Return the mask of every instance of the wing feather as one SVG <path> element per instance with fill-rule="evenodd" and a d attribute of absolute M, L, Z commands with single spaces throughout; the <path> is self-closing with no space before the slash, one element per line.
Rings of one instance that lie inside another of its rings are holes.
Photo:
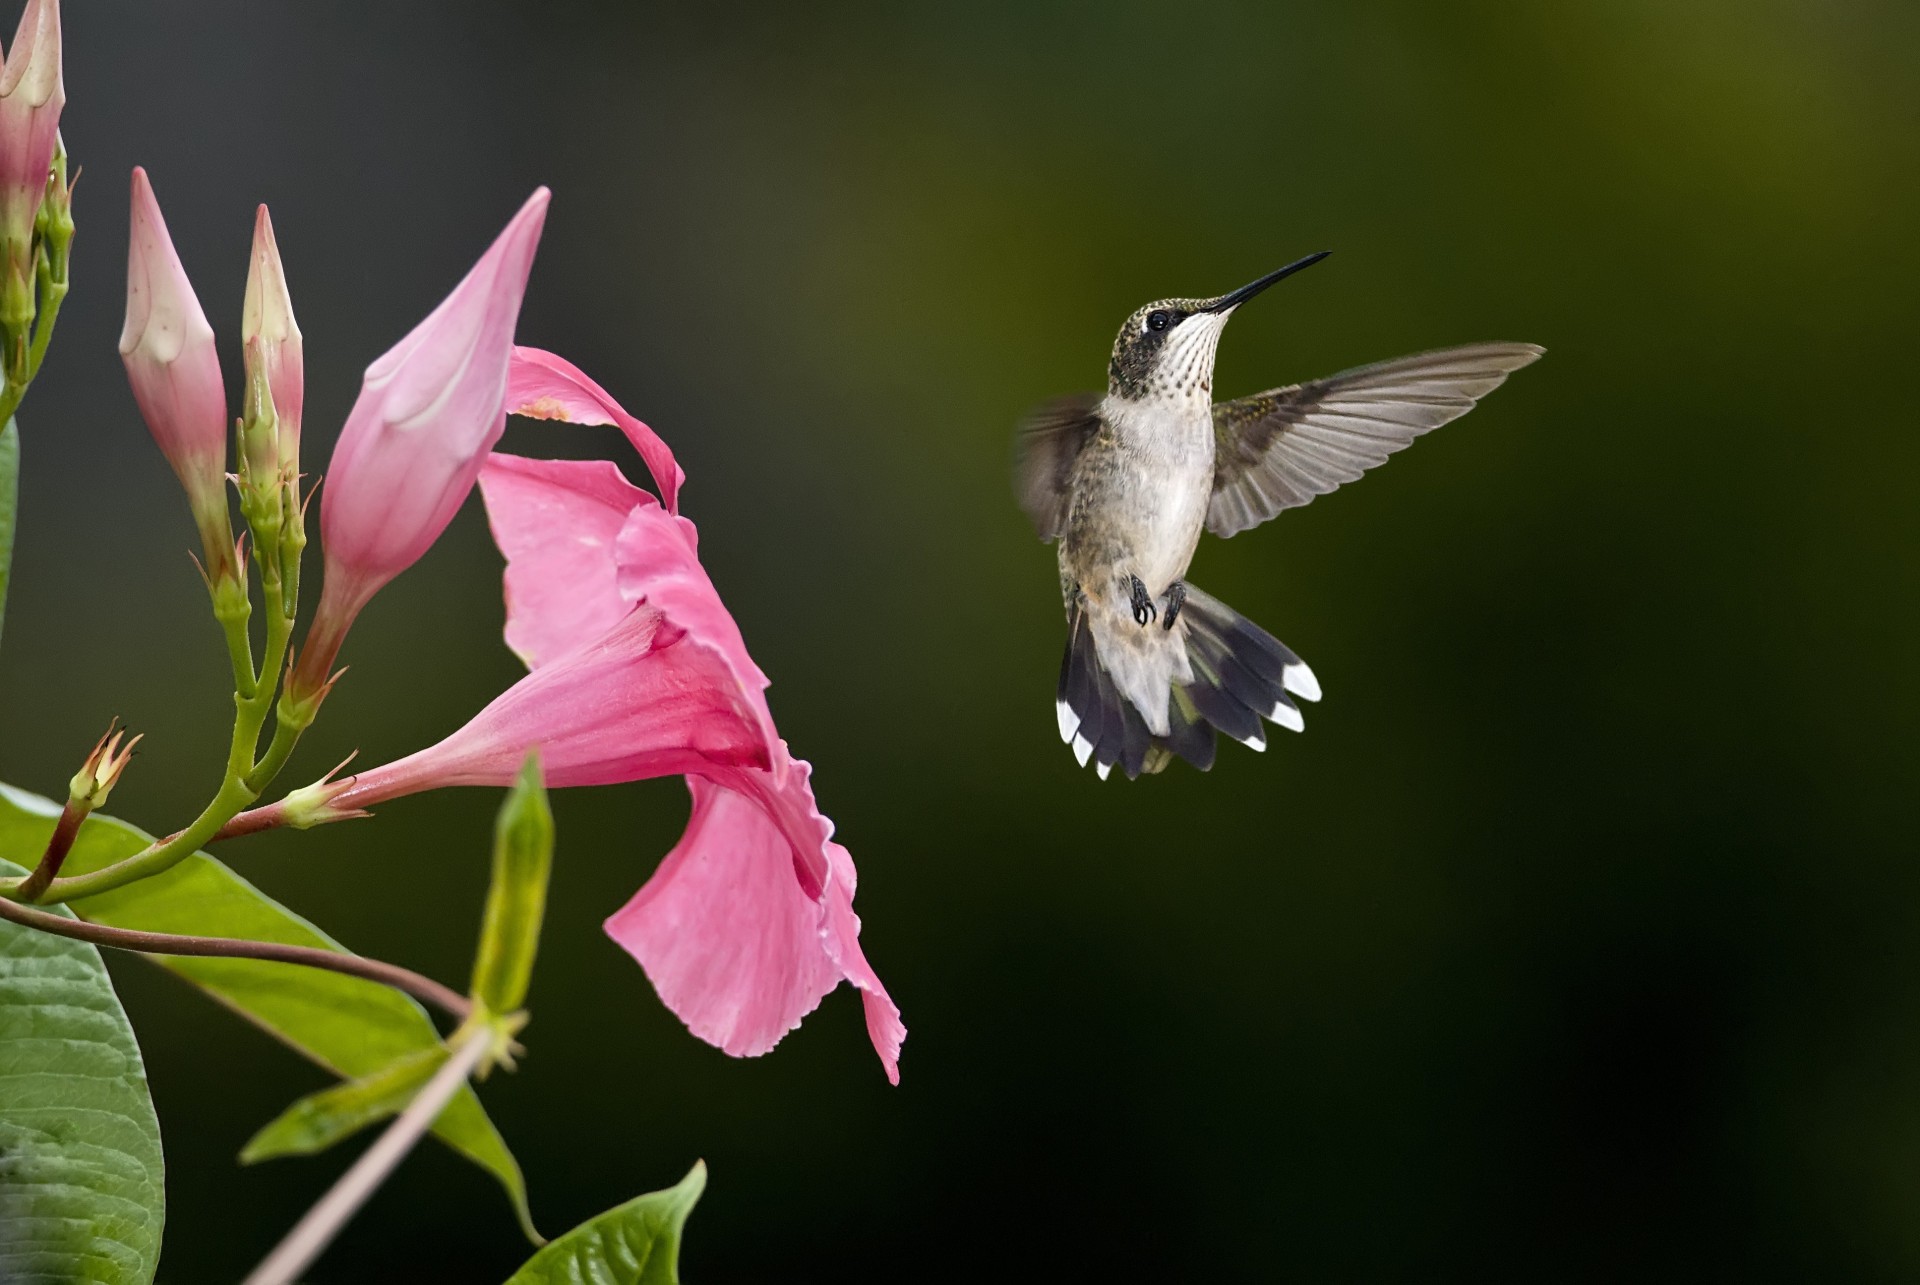
<path fill-rule="evenodd" d="M 1430 352 L 1360 367 L 1308 383 L 1281 388 L 1214 406 L 1217 462 L 1206 526 L 1217 536 L 1230 536 L 1354 480 L 1423 434 L 1468 412 L 1511 373 L 1542 356 L 1542 347 L 1518 343 L 1483 343 Z"/>
<path fill-rule="evenodd" d="M 1043 541 L 1053 541 L 1063 533 L 1066 522 L 1072 471 L 1079 453 L 1098 427 L 1097 409 L 1101 395 L 1088 393 L 1059 398 L 1035 410 L 1020 426 L 1015 439 L 1014 487 L 1018 501 Z"/>

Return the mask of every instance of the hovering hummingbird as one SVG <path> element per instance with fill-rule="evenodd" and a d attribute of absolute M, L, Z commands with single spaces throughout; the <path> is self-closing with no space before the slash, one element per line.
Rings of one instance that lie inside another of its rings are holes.
<path fill-rule="evenodd" d="M 1259 626 L 1184 580 L 1203 528 L 1227 538 L 1355 479 L 1430 430 L 1456 418 L 1545 350 L 1525 343 L 1479 343 L 1390 360 L 1227 402 L 1212 401 L 1212 376 L 1219 335 L 1235 309 L 1280 280 L 1327 257 L 1323 250 L 1214 299 L 1164 299 L 1139 308 L 1123 324 L 1112 351 L 1107 392 L 1062 398 L 1033 412 L 1017 435 L 1015 485 L 1019 501 L 1044 541 L 1058 540 L 1060 582 L 1070 629 L 1056 699 L 1060 733 L 1084 767 L 1090 757 L 1103 780 L 1118 763 L 1129 777 L 1162 770 L 1176 755 L 1205 771 L 1215 760 L 1215 728 L 1259 751 L 1265 748 L 1264 720 L 1298 731 L 1304 722 L 1292 697 L 1318 701 L 1321 686 L 1305 662 Z"/>

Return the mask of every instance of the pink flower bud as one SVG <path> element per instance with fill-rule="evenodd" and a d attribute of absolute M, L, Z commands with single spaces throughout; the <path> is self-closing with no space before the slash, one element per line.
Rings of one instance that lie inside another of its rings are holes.
<path fill-rule="evenodd" d="M 304 388 L 302 336 L 295 319 L 283 268 L 266 205 L 258 208 L 243 311 L 241 336 L 249 367 L 249 382 L 255 377 L 254 364 L 261 364 L 278 425 L 279 453 L 282 464 L 297 467 Z"/>
<path fill-rule="evenodd" d="M 371 365 L 335 449 L 322 492 L 321 526 L 326 558 L 324 591 L 294 685 L 302 696 L 316 692 L 354 617 L 377 590 L 422 556 L 451 521 L 504 429 L 508 368 L 520 303 L 544 221 L 550 192 L 538 189 L 452 294 L 394 348 Z"/>
<path fill-rule="evenodd" d="M 16 260 L 27 263 L 35 218 L 44 195 L 56 141 L 58 122 L 65 101 L 61 61 L 61 36 L 58 0 L 27 0 L 13 43 L 0 70 L 0 236 L 6 239 Z"/>
<path fill-rule="evenodd" d="M 133 170 L 127 311 L 119 346 L 136 400 L 149 429 L 188 492 L 210 560 L 230 558 L 224 485 L 227 427 L 224 387 L 211 330 L 175 250 L 144 169 Z"/>

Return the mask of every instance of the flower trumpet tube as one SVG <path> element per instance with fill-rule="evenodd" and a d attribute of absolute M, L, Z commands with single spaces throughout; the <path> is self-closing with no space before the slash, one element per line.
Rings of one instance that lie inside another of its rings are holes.
<path fill-rule="evenodd" d="M 234 556 L 225 492 L 227 426 L 225 393 L 212 331 L 173 245 L 145 171 L 135 167 L 132 183 L 127 306 L 119 347 L 133 391 L 145 422 L 184 487 L 199 531 L 209 577 L 216 583 L 232 573 Z"/>
<path fill-rule="evenodd" d="M 423 555 L 452 519 L 505 426 L 508 367 L 515 324 L 550 196 L 542 187 L 528 201 L 453 292 L 405 338 L 370 366 L 333 454 L 321 499 L 321 530 L 326 555 L 322 596 L 289 692 L 297 701 L 313 701 L 324 690 L 331 665 L 354 618 L 374 593 Z"/>
<path fill-rule="evenodd" d="M 507 641 L 531 670 L 460 729 L 434 746 L 348 778 L 321 783 L 235 823 L 235 834 L 277 823 L 307 825 L 351 815 L 400 796 L 453 785 L 502 786 L 512 782 L 529 747 L 539 748 L 548 786 L 599 785 L 667 775 L 687 776 L 694 804 L 686 832 L 643 888 L 605 924 L 609 934 L 643 966 L 665 1003 L 700 1037 L 739 1057 L 765 1053 L 843 980 L 861 990 L 869 1036 L 890 1079 L 896 1080 L 905 1026 L 858 944 L 854 864 L 814 802 L 809 765 L 790 757 L 765 701 L 766 682 L 697 557 L 695 528 L 604 461 L 538 460 L 494 454 L 478 480 L 496 541 L 506 556 Z M 515 352 L 512 409 L 536 408 L 542 417 L 618 423 L 646 456 L 664 490 L 681 479 L 669 452 L 645 426 L 613 408 L 604 391 L 559 359 L 524 349 Z"/>

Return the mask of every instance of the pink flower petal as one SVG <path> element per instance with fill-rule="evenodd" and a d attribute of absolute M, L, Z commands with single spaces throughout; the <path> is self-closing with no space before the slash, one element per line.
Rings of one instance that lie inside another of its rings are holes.
<path fill-rule="evenodd" d="M 898 1062 L 906 1031 L 899 1011 L 866 959 L 858 941 L 861 923 L 851 906 L 856 888 L 856 875 L 850 853 L 841 845 L 829 843 L 826 848 L 832 874 L 824 898 L 825 922 L 821 944 L 846 980 L 861 991 L 866 1024 L 871 1042 L 881 1058 L 891 1082 L 899 1084 Z"/>
<path fill-rule="evenodd" d="M 845 880 L 827 888 L 824 904 L 804 895 L 785 874 L 790 861 L 787 840 L 753 801 L 705 781 L 691 780 L 694 810 L 685 834 L 641 891 L 606 923 L 607 933 L 639 962 L 665 1003 L 700 1037 L 737 1056 L 756 1056 L 769 1050 L 845 978 L 863 989 L 870 1035 L 891 1082 L 898 1084 L 898 1057 L 904 1032 L 895 1009 L 858 951 L 858 922 L 851 913 L 851 863 L 845 862 Z M 842 963 L 857 959 L 857 974 Z"/>
<path fill-rule="evenodd" d="M 628 602 L 644 602 L 661 610 L 713 650 L 727 666 L 769 746 L 780 740 L 764 694 L 770 682 L 752 659 L 736 623 L 697 558 L 692 524 L 649 503 L 631 508 L 616 542 L 618 594 Z M 778 782 L 785 781 L 785 756 L 775 756 L 774 772 Z"/>
<path fill-rule="evenodd" d="M 616 543 L 631 511 L 657 505 L 652 496 L 629 483 L 610 461 L 554 461 L 530 459 L 495 452 L 483 467 L 479 481 L 494 539 L 506 558 L 505 591 L 507 606 L 506 642 L 529 668 L 538 668 L 601 636 L 632 609 L 619 592 Z"/>
<path fill-rule="evenodd" d="M 660 490 L 662 502 L 669 513 L 678 513 L 678 493 L 686 478 L 666 443 L 650 428 L 627 412 L 598 384 L 572 364 L 551 353 L 528 347 L 515 347 L 510 373 L 507 403 L 509 414 L 589 425 L 614 425 L 620 428 L 645 461 Z"/>

